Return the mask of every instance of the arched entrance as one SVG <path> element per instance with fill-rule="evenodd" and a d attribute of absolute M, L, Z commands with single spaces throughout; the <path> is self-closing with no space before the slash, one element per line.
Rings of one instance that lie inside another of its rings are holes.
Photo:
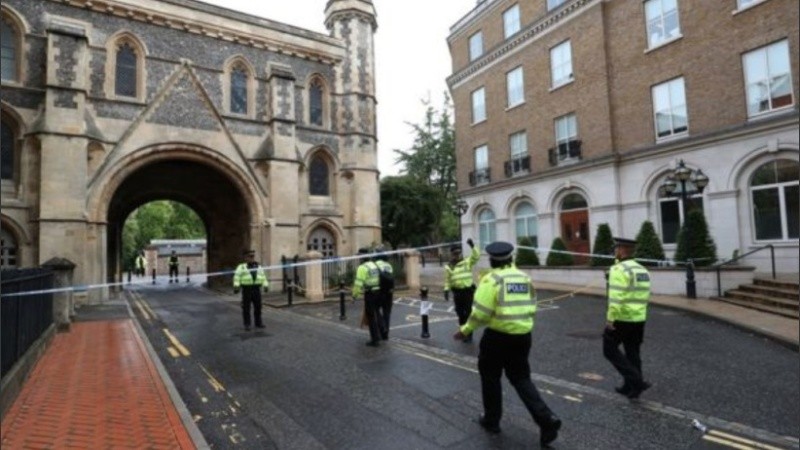
<path fill-rule="evenodd" d="M 585 199 L 581 194 L 575 193 L 570 193 L 563 198 L 560 205 L 560 209 L 561 237 L 568 251 L 586 254 L 590 253 L 590 243 L 589 222 L 588 205 Z M 587 256 L 574 255 L 574 260 L 576 265 L 581 265 L 586 264 L 588 260 Z"/>
<path fill-rule="evenodd" d="M 323 258 L 328 258 L 337 256 L 336 241 L 334 236 L 328 228 L 321 226 L 319 226 L 311 232 L 307 241 L 307 251 L 315 251 L 321 253 Z"/>
<path fill-rule="evenodd" d="M 221 168 L 202 161 L 176 158 L 172 159 L 155 159 L 151 162 L 140 166 L 128 173 L 115 189 L 108 205 L 107 222 L 107 272 L 109 280 L 119 280 L 121 264 L 121 239 L 124 222 L 128 215 L 139 206 L 155 200 L 171 200 L 183 203 L 195 211 L 204 223 L 207 237 L 207 266 L 209 274 L 233 270 L 240 261 L 243 249 L 252 248 L 254 240 L 251 234 L 253 220 L 252 206 L 248 201 L 249 196 Z M 229 283 L 230 276 L 218 276 L 207 279 L 212 286 Z M 256 249 L 260 254 L 262 249 Z"/>

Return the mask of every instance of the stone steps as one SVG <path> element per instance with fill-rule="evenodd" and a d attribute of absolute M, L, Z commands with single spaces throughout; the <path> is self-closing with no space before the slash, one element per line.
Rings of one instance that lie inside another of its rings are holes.
<path fill-rule="evenodd" d="M 748 308 L 796 319 L 800 318 L 800 282 L 784 279 L 756 278 L 752 284 L 740 285 L 739 288 L 726 291 L 724 297 L 713 297 L 712 299 Z"/>

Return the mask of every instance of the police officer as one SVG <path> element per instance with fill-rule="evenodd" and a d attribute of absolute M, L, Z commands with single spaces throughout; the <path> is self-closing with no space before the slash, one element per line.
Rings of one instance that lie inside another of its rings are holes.
<path fill-rule="evenodd" d="M 143 252 L 141 252 L 136 256 L 135 264 L 137 275 L 141 277 L 145 276 L 147 267 L 147 261 L 145 257 Z"/>
<path fill-rule="evenodd" d="M 391 321 L 390 321 L 393 302 L 394 278 L 393 267 L 388 261 L 388 256 L 384 253 L 380 253 L 374 260 L 380 271 L 379 276 L 379 287 L 380 299 L 378 307 L 378 314 L 382 321 L 380 331 L 382 340 L 388 340 L 389 332 Z"/>
<path fill-rule="evenodd" d="M 168 260 L 169 276 L 169 283 L 173 283 L 173 276 L 174 278 L 174 282 L 178 283 L 179 265 L 178 257 L 175 250 L 172 250 L 171 255 Z"/>
<path fill-rule="evenodd" d="M 458 340 L 472 334 L 476 328 L 483 325 L 487 326 L 480 343 L 478 366 L 481 379 L 484 413 L 477 421 L 489 433 L 501 433 L 499 424 L 502 414 L 502 396 L 501 379 L 503 371 L 540 429 L 540 444 L 546 446 L 555 440 L 562 423 L 544 402 L 531 379 L 528 359 L 531 346 L 531 337 L 536 309 L 535 291 L 529 277 L 514 266 L 512 256 L 514 246 L 506 242 L 493 242 L 486 247 L 492 269 L 481 279 L 476 292 L 472 312 L 467 321 L 452 337 Z"/>
<path fill-rule="evenodd" d="M 480 253 L 473 243 L 472 239 L 468 239 L 467 242 L 471 249 L 471 253 L 469 258 L 462 258 L 461 244 L 450 247 L 451 260 L 445 267 L 445 281 L 444 285 L 445 299 L 452 290 L 455 306 L 455 311 L 458 317 L 459 325 L 464 325 L 469 317 L 472 307 L 475 288 L 473 277 L 472 269 L 479 259 Z M 463 342 L 471 342 L 473 336 L 469 335 L 465 337 Z"/>
<path fill-rule="evenodd" d="M 606 324 L 603 337 L 603 349 L 604 355 L 622 376 L 625 384 L 614 389 L 619 393 L 633 399 L 638 398 L 644 390 L 649 388 L 650 384 L 643 379 L 641 366 L 640 347 L 643 341 L 648 302 L 650 297 L 650 276 L 648 270 L 632 258 L 636 241 L 622 238 L 615 238 L 615 254 L 618 262 L 610 268 L 608 276 L 608 305 L 606 317 Z M 621 343 L 624 349 L 624 355 L 619 348 Z"/>
<path fill-rule="evenodd" d="M 361 263 L 357 269 L 352 291 L 353 299 L 355 300 L 363 295 L 364 303 L 364 315 L 369 329 L 370 339 L 365 345 L 378 347 L 381 336 L 380 329 L 383 322 L 379 312 L 380 297 L 379 286 L 379 274 L 380 270 L 375 262 L 367 258 Z M 361 248 L 358 252 L 359 255 L 365 255 L 369 254 L 368 248 Z"/>
<path fill-rule="evenodd" d="M 245 330 L 249 332 L 251 323 L 250 308 L 252 303 L 255 326 L 260 329 L 265 327 L 262 320 L 262 304 L 261 289 L 263 286 L 264 292 L 268 291 L 269 282 L 263 269 L 258 262 L 255 261 L 255 251 L 251 250 L 244 251 L 245 261 L 237 266 L 234 274 L 233 281 L 234 293 L 238 293 L 241 288 L 242 294 L 242 300 L 241 304 L 243 316 L 243 322 Z"/>

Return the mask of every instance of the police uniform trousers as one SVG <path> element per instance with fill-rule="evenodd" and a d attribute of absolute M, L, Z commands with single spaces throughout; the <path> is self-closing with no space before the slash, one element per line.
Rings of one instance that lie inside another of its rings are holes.
<path fill-rule="evenodd" d="M 380 314 L 381 295 L 378 288 L 364 292 L 365 307 L 365 312 L 368 324 L 370 335 L 370 340 L 373 342 L 378 342 L 381 338 L 381 331 L 383 320 Z"/>
<path fill-rule="evenodd" d="M 519 335 L 508 334 L 487 328 L 481 338 L 478 364 L 481 381 L 484 410 L 484 419 L 488 425 L 498 425 L 502 415 L 502 392 L 501 379 L 503 371 L 536 423 L 541 427 L 546 427 L 552 424 L 555 416 L 546 404 L 531 379 L 528 359 L 531 346 L 531 333 Z"/>
<path fill-rule="evenodd" d="M 605 356 L 623 377 L 625 386 L 630 387 L 641 387 L 643 383 L 643 378 L 641 366 L 640 347 L 643 341 L 645 322 L 632 322 L 614 321 L 614 330 L 606 329 L 603 336 L 603 351 Z M 624 354 L 619 350 L 620 343 L 624 349 Z"/>
<path fill-rule="evenodd" d="M 464 325 L 471 314 L 475 289 L 474 285 L 466 288 L 454 288 L 452 289 L 454 301 L 455 311 L 457 315 L 459 325 Z"/>
<path fill-rule="evenodd" d="M 262 317 L 262 307 L 261 286 L 255 285 L 251 285 L 247 286 L 241 286 L 242 290 L 242 305 L 243 323 L 245 327 L 249 327 L 251 323 L 251 303 L 253 307 L 253 313 L 255 325 L 259 327 L 263 326 Z"/>
<path fill-rule="evenodd" d="M 169 275 L 170 281 L 172 281 L 174 275 L 174 277 L 177 282 L 179 276 L 178 271 L 178 266 L 173 265 L 169 265 Z"/>
<path fill-rule="evenodd" d="M 391 321 L 390 321 L 393 302 L 393 290 L 380 290 L 379 293 L 380 297 L 378 309 L 378 315 L 381 319 L 380 324 L 380 332 L 382 339 L 386 340 L 388 338 Z"/>

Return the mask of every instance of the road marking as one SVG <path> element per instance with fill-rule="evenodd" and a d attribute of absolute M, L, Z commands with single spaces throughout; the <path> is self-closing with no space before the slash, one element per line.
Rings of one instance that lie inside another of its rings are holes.
<path fill-rule="evenodd" d="M 167 350 L 172 357 L 174 358 L 178 358 L 180 355 L 178 351 L 173 347 L 168 345 Z"/>
<path fill-rule="evenodd" d="M 140 313 L 146 321 L 151 321 L 152 319 L 151 317 L 142 304 L 140 300 L 139 300 L 134 299 L 134 303 L 137 307 L 139 309 Z"/>
<path fill-rule="evenodd" d="M 567 400 L 574 402 L 582 402 L 582 399 L 568 395 L 561 396 Z"/>
<path fill-rule="evenodd" d="M 220 392 L 225 391 L 225 389 L 221 382 L 218 381 L 202 364 L 198 364 L 203 372 L 205 373 L 208 378 L 209 382 L 216 392 Z"/>
<path fill-rule="evenodd" d="M 710 430 L 707 434 L 717 437 L 733 441 L 752 446 L 757 449 L 770 450 L 782 450 L 782 449 L 762 443 L 750 440 L 739 436 L 733 435 L 723 432 L 716 430 Z"/>
<path fill-rule="evenodd" d="M 723 439 L 708 435 L 703 435 L 703 440 L 709 441 L 729 447 L 734 448 L 740 450 L 757 450 L 753 447 L 747 446 Z"/>
<path fill-rule="evenodd" d="M 164 328 L 163 331 L 175 348 L 179 351 L 181 355 L 185 356 L 189 356 L 190 354 L 189 350 L 181 344 L 179 340 L 175 336 L 171 334 L 167 328 Z"/>
<path fill-rule="evenodd" d="M 421 321 L 418 316 L 408 315 L 406 318 L 407 321 L 415 321 L 415 323 L 407 323 L 407 324 L 391 326 L 392 331 L 393 330 L 414 327 L 421 327 Z M 456 319 L 455 317 L 449 317 L 445 318 L 440 318 L 430 319 L 428 322 L 429 325 L 434 323 L 447 322 L 452 321 Z"/>

